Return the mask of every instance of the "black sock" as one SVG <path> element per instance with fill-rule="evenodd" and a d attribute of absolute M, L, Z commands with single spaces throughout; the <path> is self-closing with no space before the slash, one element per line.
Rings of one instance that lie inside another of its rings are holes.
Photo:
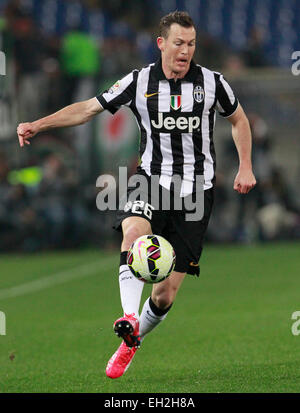
<path fill-rule="evenodd" d="M 160 309 L 160 308 L 156 306 L 151 297 L 150 297 L 149 301 L 149 305 L 153 313 L 157 316 L 162 316 L 166 314 L 171 308 L 173 303 L 168 307 L 165 309 Z"/>
<path fill-rule="evenodd" d="M 120 255 L 120 266 L 123 265 L 127 265 L 127 255 L 128 251 L 123 251 L 125 252 L 121 252 Z"/>

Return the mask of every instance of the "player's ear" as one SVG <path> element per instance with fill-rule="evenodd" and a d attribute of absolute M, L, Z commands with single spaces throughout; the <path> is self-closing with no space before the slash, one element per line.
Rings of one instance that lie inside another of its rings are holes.
<path fill-rule="evenodd" d="M 162 37 L 158 37 L 157 40 L 157 44 L 158 48 L 162 51 L 164 50 L 164 38 Z"/>

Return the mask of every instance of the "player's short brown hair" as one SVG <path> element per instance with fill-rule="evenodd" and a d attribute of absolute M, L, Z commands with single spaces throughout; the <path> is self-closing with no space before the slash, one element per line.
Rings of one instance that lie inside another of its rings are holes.
<path fill-rule="evenodd" d="M 159 26 L 159 36 L 162 37 L 166 38 L 168 37 L 170 28 L 173 23 L 176 23 L 185 28 L 194 27 L 196 31 L 196 29 L 194 23 L 192 19 L 188 13 L 184 11 L 179 11 L 175 10 L 177 11 L 172 12 L 161 18 Z"/>

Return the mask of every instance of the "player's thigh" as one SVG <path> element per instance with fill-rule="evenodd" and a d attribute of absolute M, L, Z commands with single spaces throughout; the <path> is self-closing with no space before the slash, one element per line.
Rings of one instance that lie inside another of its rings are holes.
<path fill-rule="evenodd" d="M 125 218 L 122 222 L 122 229 L 123 235 L 122 248 L 121 246 L 122 251 L 127 251 L 133 242 L 138 238 L 143 235 L 152 234 L 152 230 L 150 222 L 146 219 L 141 217 L 133 216 Z"/>
<path fill-rule="evenodd" d="M 185 277 L 186 273 L 175 271 L 173 271 L 169 277 L 163 281 L 159 283 L 153 285 L 152 292 L 152 299 L 156 305 L 160 308 L 165 308 L 172 304 L 176 297 L 176 295 Z"/>

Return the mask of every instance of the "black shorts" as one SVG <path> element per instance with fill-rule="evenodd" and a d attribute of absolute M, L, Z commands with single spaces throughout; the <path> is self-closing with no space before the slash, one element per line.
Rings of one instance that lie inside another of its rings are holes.
<path fill-rule="evenodd" d="M 119 231 L 122 230 L 121 224 L 126 217 L 136 216 L 144 218 L 150 222 L 153 234 L 161 235 L 170 242 L 174 249 L 176 254 L 176 262 L 174 270 L 180 272 L 185 272 L 192 275 L 199 275 L 200 270 L 198 263 L 202 252 L 204 235 L 205 235 L 212 209 L 214 196 L 213 188 L 204 191 L 204 206 L 202 219 L 195 221 L 190 221 L 186 219 L 186 214 L 193 212 L 185 209 L 183 204 L 182 210 L 176 210 L 172 202 L 173 198 L 173 191 L 168 191 L 159 184 L 159 207 L 154 210 L 151 206 L 151 190 L 145 193 L 134 202 L 127 202 L 123 201 L 124 208 L 118 210 L 115 224 L 113 228 Z M 171 205 L 169 210 L 162 210 L 161 197 L 162 192 L 170 194 Z M 136 187 L 132 188 L 128 187 L 126 201 Z M 137 173 L 145 176 L 148 180 L 150 179 L 145 172 L 139 169 Z"/>

